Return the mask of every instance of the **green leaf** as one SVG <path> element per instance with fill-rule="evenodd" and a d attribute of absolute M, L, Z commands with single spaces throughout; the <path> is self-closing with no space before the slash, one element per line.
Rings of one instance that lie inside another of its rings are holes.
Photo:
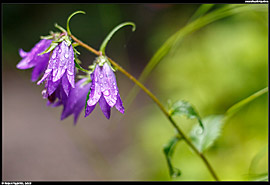
<path fill-rule="evenodd" d="M 204 126 L 198 113 L 197 112 L 190 103 L 186 101 L 181 100 L 176 102 L 171 106 L 169 112 L 171 116 L 176 115 L 182 116 L 180 115 L 185 115 L 187 118 L 192 119 L 196 118 L 198 121 L 201 127 L 204 129 Z"/>
<path fill-rule="evenodd" d="M 81 63 L 79 59 L 78 60 L 76 53 L 74 56 L 75 61 L 74 59 L 75 65 L 75 67 L 80 70 L 86 73 L 90 73 L 88 72 L 90 71 L 86 70 L 79 65 L 79 63 Z"/>
<path fill-rule="evenodd" d="M 176 144 L 182 139 L 178 136 L 173 137 L 165 146 L 164 144 L 163 150 L 164 154 L 165 154 L 169 170 L 169 173 L 171 178 L 180 176 L 181 175 L 181 171 L 177 168 L 175 168 L 172 164 L 172 163 L 171 159 L 174 152 L 174 150 L 176 146 Z"/>
<path fill-rule="evenodd" d="M 53 42 L 52 42 L 48 48 L 44 51 L 38 54 L 39 55 L 41 55 L 45 53 L 51 52 L 58 44 L 59 43 Z"/>
<path fill-rule="evenodd" d="M 224 122 L 224 115 L 210 115 L 202 120 L 204 124 L 204 130 L 202 133 L 202 129 L 199 125 L 195 125 L 192 129 L 190 133 L 190 138 L 195 147 L 201 152 L 203 152 L 212 146 L 212 145 L 216 139 L 220 136 L 221 130 L 223 126 Z"/>

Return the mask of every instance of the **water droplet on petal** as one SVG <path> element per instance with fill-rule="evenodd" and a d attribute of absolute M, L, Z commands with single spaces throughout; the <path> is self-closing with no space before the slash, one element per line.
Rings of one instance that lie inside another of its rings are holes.
<path fill-rule="evenodd" d="M 55 59 L 56 57 L 56 52 L 53 52 L 52 58 Z"/>
<path fill-rule="evenodd" d="M 66 59 L 67 57 L 68 59 L 69 55 L 67 53 L 64 55 Z"/>
<path fill-rule="evenodd" d="M 98 77 L 103 78 L 103 74 L 99 74 L 101 75 Z"/>
<path fill-rule="evenodd" d="M 106 96 L 109 96 L 110 94 L 111 93 L 107 90 L 106 90 L 102 93 Z"/>
<path fill-rule="evenodd" d="M 63 51 L 61 49 L 58 50 L 59 54 Z"/>

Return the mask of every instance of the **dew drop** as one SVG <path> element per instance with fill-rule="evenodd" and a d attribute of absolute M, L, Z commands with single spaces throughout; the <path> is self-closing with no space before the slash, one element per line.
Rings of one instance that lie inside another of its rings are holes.
<path fill-rule="evenodd" d="M 67 57 L 68 59 L 69 55 L 67 53 L 64 55 L 66 59 Z"/>
<path fill-rule="evenodd" d="M 108 90 L 106 90 L 102 93 L 106 96 L 109 96 L 110 94 Z"/>
<path fill-rule="evenodd" d="M 61 49 L 58 50 L 59 54 L 63 51 Z"/>
<path fill-rule="evenodd" d="M 99 74 L 101 75 L 98 77 L 103 78 L 103 74 Z"/>
<path fill-rule="evenodd" d="M 56 57 L 56 52 L 53 52 L 52 58 L 55 59 Z"/>

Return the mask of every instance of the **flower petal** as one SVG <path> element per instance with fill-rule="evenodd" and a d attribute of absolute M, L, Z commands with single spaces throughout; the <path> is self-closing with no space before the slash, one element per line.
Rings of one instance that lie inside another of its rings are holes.
<path fill-rule="evenodd" d="M 87 117 L 95 108 L 96 104 L 92 106 L 87 106 L 85 110 L 85 116 L 83 117 Z"/>
<path fill-rule="evenodd" d="M 96 104 L 99 100 L 101 95 L 101 91 L 100 86 L 98 82 L 98 77 L 100 74 L 100 67 L 97 65 L 94 71 L 91 75 L 92 82 L 91 91 L 89 95 L 89 98 L 87 102 L 88 106 L 92 106 Z"/>
<path fill-rule="evenodd" d="M 73 88 L 74 88 L 75 84 L 74 76 L 75 76 L 74 70 L 75 66 L 74 59 L 74 53 L 73 48 L 70 44 L 69 51 L 69 59 L 67 69 L 67 76 L 70 83 Z"/>
<path fill-rule="evenodd" d="M 24 58 L 25 57 L 30 53 L 24 51 L 23 49 L 19 49 L 19 53 L 20 57 Z"/>
<path fill-rule="evenodd" d="M 55 82 L 52 81 L 52 76 L 49 76 L 47 82 L 47 86 L 48 84 L 47 88 L 49 97 L 53 92 L 54 94 L 54 92 L 57 88 L 59 86 L 60 80 Z"/>
<path fill-rule="evenodd" d="M 101 80 L 100 85 L 102 84 L 103 88 L 104 87 L 102 92 L 106 101 L 109 105 L 111 107 L 112 107 L 116 104 L 118 91 L 115 75 L 114 73 L 108 64 L 109 63 L 105 63 L 102 68 L 102 73 L 104 77 Z"/>
<path fill-rule="evenodd" d="M 106 118 L 109 119 L 110 118 L 111 108 L 107 102 L 106 101 L 103 95 L 100 97 L 99 104 L 101 109 Z"/>
<path fill-rule="evenodd" d="M 63 76 L 66 71 L 68 63 L 69 55 L 69 50 L 67 45 L 65 41 L 64 41 L 59 44 L 59 47 L 57 55 L 57 62 L 58 62 L 54 69 L 55 70 L 53 74 L 53 81 L 57 81 L 58 80 Z"/>
<path fill-rule="evenodd" d="M 124 114 L 125 110 L 123 106 L 122 101 L 119 94 L 118 93 L 117 100 L 115 106 L 116 109 L 123 114 Z"/>
<path fill-rule="evenodd" d="M 67 96 L 68 96 L 71 88 L 71 86 L 68 80 L 66 75 L 63 75 L 62 80 L 62 85 L 63 89 Z"/>
<path fill-rule="evenodd" d="M 33 82 L 37 80 L 41 74 L 45 71 L 48 63 L 48 60 L 45 58 L 43 58 L 39 65 L 36 65 L 33 70 L 32 72 L 32 76 L 31 79 Z"/>

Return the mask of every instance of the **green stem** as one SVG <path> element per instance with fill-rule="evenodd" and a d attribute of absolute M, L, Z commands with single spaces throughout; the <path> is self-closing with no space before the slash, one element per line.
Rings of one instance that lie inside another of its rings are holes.
<path fill-rule="evenodd" d="M 85 12 L 83 11 L 77 11 L 73 13 L 68 17 L 67 22 L 67 31 L 68 35 L 71 35 L 71 32 L 69 26 L 70 19 L 75 15 L 79 13 L 85 14 Z"/>
<path fill-rule="evenodd" d="M 203 153 L 199 152 L 197 149 L 180 128 L 172 118 L 170 114 L 156 97 L 155 95 L 150 92 L 147 88 L 134 77 L 130 74 L 124 69 L 114 61 L 111 58 L 107 57 L 108 59 L 111 63 L 114 66 L 121 72 L 131 80 L 143 90 L 158 106 L 168 119 L 177 132 L 182 138 L 192 149 L 202 160 L 213 177 L 216 181 L 220 181 L 219 180 L 215 172 L 206 158 Z M 83 47 L 95 54 L 99 56 L 100 54 L 101 53 L 81 41 L 74 36 L 72 35 L 70 35 L 73 40 Z"/>
<path fill-rule="evenodd" d="M 250 102 L 259 97 L 265 93 L 269 92 L 268 91 L 268 87 L 265 88 L 258 91 L 246 98 L 235 104 L 229 108 L 226 112 L 226 116 L 229 117 L 233 116 L 236 112 L 240 110 L 243 106 Z"/>
<path fill-rule="evenodd" d="M 136 27 L 134 23 L 132 22 L 125 22 L 121 24 L 114 28 L 107 36 L 102 43 L 100 47 L 100 50 L 98 51 L 102 52 L 103 55 L 105 55 L 105 49 L 108 43 L 111 38 L 116 32 L 117 31 L 123 27 L 126 26 L 131 25 L 133 27 L 132 30 L 133 31 L 135 31 Z"/>

